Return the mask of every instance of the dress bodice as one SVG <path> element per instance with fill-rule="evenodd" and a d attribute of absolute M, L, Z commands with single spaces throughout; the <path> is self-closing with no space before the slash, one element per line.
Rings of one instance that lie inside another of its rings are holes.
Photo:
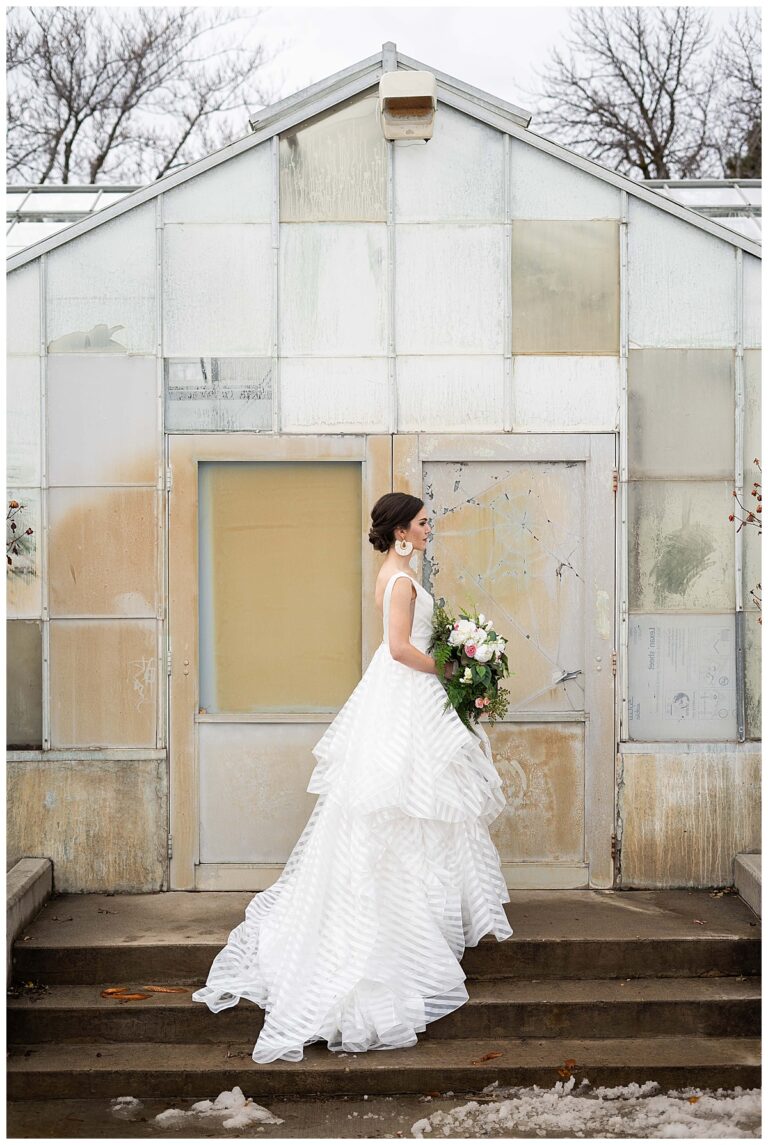
<path fill-rule="evenodd" d="M 434 605 L 434 599 L 410 574 L 403 572 L 395 572 L 390 578 L 385 588 L 383 600 L 383 643 L 388 649 L 389 614 L 392 588 L 396 579 L 405 576 L 413 583 L 417 591 L 410 641 L 413 645 L 426 654 L 431 640 Z"/>

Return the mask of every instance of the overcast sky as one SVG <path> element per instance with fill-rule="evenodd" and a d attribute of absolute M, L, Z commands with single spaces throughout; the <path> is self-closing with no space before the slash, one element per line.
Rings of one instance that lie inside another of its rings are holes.
<path fill-rule="evenodd" d="M 375 53 L 386 40 L 394 40 L 400 52 L 532 111 L 535 103 L 526 90 L 540 87 L 533 70 L 542 69 L 552 47 L 561 46 L 569 26 L 570 6 L 435 7 L 374 7 L 354 5 L 343 7 L 285 7 L 264 9 L 258 25 L 272 38 L 285 40 L 288 45 L 269 72 L 278 83 L 281 95 L 287 95 Z M 711 12 L 713 31 L 724 24 L 738 7 L 700 5 Z"/>

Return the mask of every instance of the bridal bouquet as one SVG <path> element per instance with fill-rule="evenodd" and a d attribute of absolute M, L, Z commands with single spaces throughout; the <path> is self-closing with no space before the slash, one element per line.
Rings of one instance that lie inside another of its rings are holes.
<path fill-rule="evenodd" d="M 452 706 L 467 727 L 479 721 L 481 715 L 485 714 L 491 723 L 505 716 L 508 705 L 508 694 L 499 687 L 499 681 L 510 673 L 505 649 L 507 643 L 494 631 L 492 623 L 482 613 L 478 615 L 462 610 L 457 618 L 450 615 L 444 607 L 436 605 L 433 614 L 433 628 L 430 649 L 436 663 L 443 671 L 442 681 L 447 693 L 445 711 Z M 444 676 L 446 666 L 451 661 L 454 665 L 453 673 L 447 680 Z"/>

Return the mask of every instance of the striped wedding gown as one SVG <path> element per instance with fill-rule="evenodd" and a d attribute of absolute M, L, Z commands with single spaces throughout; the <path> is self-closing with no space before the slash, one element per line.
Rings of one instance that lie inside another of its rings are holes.
<path fill-rule="evenodd" d="M 354 1052 L 412 1047 L 425 1026 L 461 1006 L 468 998 L 460 958 L 488 932 L 501 941 L 513 935 L 502 904 L 510 899 L 488 827 L 506 805 L 484 728 L 471 733 L 452 709 L 444 712 L 446 694 L 437 676 L 412 669 L 392 658 L 387 643 L 390 595 L 397 571 L 386 585 L 383 605 L 384 637 L 360 682 L 312 751 L 317 761 L 306 790 L 320 797 L 278 880 L 269 888 L 255 895 L 211 967 L 205 986 L 192 995 L 216 1012 L 246 999 L 265 1009 L 265 1020 L 252 1054 L 254 1061 L 301 1060 L 305 1044 L 324 1040 L 333 1051 Z M 417 595 L 410 642 L 426 653 L 430 641 L 434 600 L 415 580 Z"/>

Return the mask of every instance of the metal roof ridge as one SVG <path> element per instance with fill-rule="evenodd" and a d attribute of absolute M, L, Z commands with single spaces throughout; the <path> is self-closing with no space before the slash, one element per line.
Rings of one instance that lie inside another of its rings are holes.
<path fill-rule="evenodd" d="M 485 91 L 438 70 L 429 65 L 399 53 L 397 54 L 398 64 L 404 65 L 402 70 L 426 70 L 432 73 L 440 85 L 446 88 L 451 88 L 481 104 L 485 104 L 497 111 L 504 112 L 523 127 L 527 127 L 532 118 L 532 113 Z"/>

